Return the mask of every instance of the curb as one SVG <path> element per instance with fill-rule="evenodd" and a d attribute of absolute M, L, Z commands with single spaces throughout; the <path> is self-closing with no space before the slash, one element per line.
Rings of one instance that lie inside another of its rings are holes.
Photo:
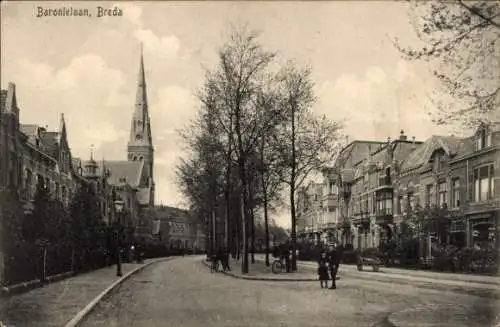
<path fill-rule="evenodd" d="M 137 273 L 146 268 L 156 263 L 167 261 L 177 258 L 178 257 L 167 257 L 158 260 L 146 263 L 141 266 L 134 269 L 126 274 L 116 281 L 102 292 L 96 297 L 73 317 L 69 322 L 64 325 L 64 327 L 76 327 L 95 307 L 99 302 L 115 288 L 132 276 Z"/>
<path fill-rule="evenodd" d="M 249 280 L 254 281 L 264 281 L 285 282 L 318 282 L 318 279 L 306 278 L 301 279 L 295 278 L 296 279 L 290 278 L 285 279 L 275 278 L 266 278 L 258 277 L 246 276 L 242 276 L 236 275 L 227 271 L 218 271 L 220 272 L 227 276 L 237 279 Z M 209 268 L 209 264 L 203 259 L 201 260 L 202 264 L 203 264 Z"/>
<path fill-rule="evenodd" d="M 41 282 L 40 279 L 37 279 L 21 283 L 8 286 L 1 287 L 1 295 L 5 297 L 26 292 L 34 289 L 42 287 L 45 285 L 65 279 L 71 277 L 75 276 L 76 272 L 72 271 L 66 272 L 46 277 L 45 282 Z"/>
<path fill-rule="evenodd" d="M 43 283 L 39 280 L 41 279 L 36 279 L 34 280 L 29 281 L 22 283 L 21 283 L 6 287 L 2 287 L 1 291 L 1 295 L 4 296 L 9 296 L 11 295 L 23 293 L 39 287 L 43 286 Z"/>

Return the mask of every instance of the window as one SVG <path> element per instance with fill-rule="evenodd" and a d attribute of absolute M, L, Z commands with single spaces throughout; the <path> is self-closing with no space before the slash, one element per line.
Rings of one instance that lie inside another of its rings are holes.
<path fill-rule="evenodd" d="M 491 146 L 492 140 L 492 136 L 487 129 L 483 129 L 478 132 L 477 141 L 477 150 L 480 150 L 487 147 Z"/>
<path fill-rule="evenodd" d="M 377 195 L 373 194 L 372 201 L 372 213 L 375 213 L 376 211 L 377 205 L 376 196 Z"/>
<path fill-rule="evenodd" d="M 431 184 L 426 186 L 426 203 L 425 201 L 426 206 L 431 206 L 433 203 L 434 205 L 434 198 L 433 185 Z"/>
<path fill-rule="evenodd" d="M 451 207 L 454 208 L 458 208 L 460 205 L 460 180 L 457 178 L 452 180 L 452 200 Z"/>
<path fill-rule="evenodd" d="M 376 198 L 377 206 L 377 216 L 391 215 L 393 214 L 392 205 L 393 200 L 392 196 L 393 197 L 392 193 L 388 192 L 382 192 L 378 194 L 377 195 L 377 200 Z"/>
<path fill-rule="evenodd" d="M 445 164 L 445 157 L 444 153 L 440 152 L 436 154 L 434 158 L 434 169 L 437 171 L 441 170 L 444 168 Z"/>
<path fill-rule="evenodd" d="M 67 197 L 66 191 L 66 187 L 64 186 L 62 186 L 61 189 L 61 201 L 64 203 L 66 203 Z"/>
<path fill-rule="evenodd" d="M 416 207 L 416 198 L 414 194 L 413 193 L 409 193 L 406 205 L 406 210 L 411 211 L 415 209 Z"/>
<path fill-rule="evenodd" d="M 485 201 L 493 198 L 493 180 L 494 176 L 493 165 L 486 166 L 480 167 L 474 170 L 474 201 L 476 202 Z"/>
<path fill-rule="evenodd" d="M 403 206 L 404 197 L 401 195 L 400 194 L 398 198 L 398 202 L 397 213 L 400 214 L 404 211 L 401 209 L 405 208 Z"/>
<path fill-rule="evenodd" d="M 55 195 L 55 199 L 59 200 L 60 199 L 59 195 L 60 195 L 59 193 L 60 187 L 58 183 L 55 183 L 55 189 L 54 191 Z"/>
<path fill-rule="evenodd" d="M 442 206 L 447 203 L 447 184 L 444 180 L 444 182 L 440 182 L 438 185 L 438 202 L 439 206 Z"/>
<path fill-rule="evenodd" d="M 44 182 L 45 184 L 44 178 L 41 176 L 43 175 L 37 174 L 37 186 L 41 188 L 45 187 L 44 186 Z"/>
<path fill-rule="evenodd" d="M 32 174 L 31 170 L 27 169 L 25 169 L 25 183 L 26 195 L 30 200 L 32 196 Z"/>

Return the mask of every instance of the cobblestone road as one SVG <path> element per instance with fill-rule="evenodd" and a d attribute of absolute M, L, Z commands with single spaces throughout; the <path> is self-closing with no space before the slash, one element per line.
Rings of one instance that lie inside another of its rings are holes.
<path fill-rule="evenodd" d="M 368 326 L 381 325 L 390 313 L 417 306 L 423 302 L 437 310 L 450 305 L 462 306 L 472 310 L 482 317 L 474 321 L 479 326 L 487 326 L 486 319 L 493 314 L 493 309 L 497 304 L 492 300 L 470 295 L 418 287 L 408 284 L 402 284 L 347 277 L 338 280 L 338 290 L 321 290 L 318 282 L 277 282 L 240 280 L 220 274 L 211 274 L 205 266 L 200 263 L 202 257 L 188 257 L 174 261 L 157 264 L 147 268 L 116 289 L 111 296 L 97 306 L 95 310 L 83 323 L 83 327 L 100 326 L 135 326 L 142 327 L 215 326 L 220 327 L 249 326 L 285 326 L 289 327 L 316 326 Z M 447 326 L 444 320 L 442 326 Z"/>

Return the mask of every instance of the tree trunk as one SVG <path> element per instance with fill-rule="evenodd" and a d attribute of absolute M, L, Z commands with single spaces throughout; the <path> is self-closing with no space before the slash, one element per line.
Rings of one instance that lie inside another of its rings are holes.
<path fill-rule="evenodd" d="M 250 228 L 251 232 L 251 263 L 254 264 L 255 262 L 255 219 L 254 210 L 252 207 L 250 210 L 250 218 L 251 224 Z"/>
<path fill-rule="evenodd" d="M 241 216 L 242 224 L 241 222 L 242 230 L 243 253 L 243 259 L 241 267 L 241 270 L 242 274 L 246 274 L 249 272 L 248 243 L 247 225 L 246 212 L 246 199 L 245 201 L 246 196 L 245 185 L 242 185 L 241 200 Z M 244 172 L 242 172 L 242 175 L 244 175 Z M 244 178 L 241 179 L 244 180 Z"/>
<path fill-rule="evenodd" d="M 297 249 L 296 242 L 296 219 L 295 202 L 294 191 L 293 187 L 290 193 L 291 216 L 291 234 L 292 256 L 292 271 L 297 271 L 297 264 L 296 247 Z"/>
<path fill-rule="evenodd" d="M 269 229 L 268 214 L 267 199 L 267 195 L 265 191 L 263 195 L 264 207 L 264 212 L 265 242 L 265 262 L 266 266 L 270 267 L 269 252 L 270 252 L 269 245 Z"/>
<path fill-rule="evenodd" d="M 296 138 L 295 117 L 295 105 L 292 104 L 291 111 L 292 116 L 291 125 L 291 149 L 292 149 L 290 185 L 290 194 L 291 216 L 291 237 L 292 257 L 292 261 L 291 266 L 293 272 L 297 271 L 296 244 L 296 222 L 295 199 L 295 190 L 296 168 L 297 170 L 296 161 L 296 146 L 295 142 Z"/>

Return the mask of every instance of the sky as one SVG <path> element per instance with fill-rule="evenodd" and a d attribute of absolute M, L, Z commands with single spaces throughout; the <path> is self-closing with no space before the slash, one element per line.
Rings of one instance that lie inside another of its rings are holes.
<path fill-rule="evenodd" d="M 9 2 L 1 2 L 1 85 L 4 90 L 10 81 L 16 84 L 18 101 L 21 111 L 21 122 L 37 124 L 57 130 L 61 112 L 66 118 L 69 141 L 73 157 L 88 159 L 93 144 L 95 157 L 113 160 L 125 159 L 137 83 L 141 44 L 143 49 L 155 154 L 156 203 L 181 207 L 187 204 L 178 190 L 175 178 L 175 167 L 186 150 L 177 132 L 194 116 L 199 105 L 193 94 L 203 84 L 205 68 L 214 67 L 217 61 L 217 50 L 225 41 L 232 25 L 244 24 L 261 32 L 260 41 L 267 49 L 279 51 L 281 60 L 293 60 L 302 66 L 310 65 L 318 99 L 312 110 L 335 120 L 345 120 L 345 132 L 351 139 L 380 140 L 397 137 L 402 128 L 407 136 L 422 140 L 434 134 L 445 134 L 450 132 L 432 124 L 426 112 L 429 93 L 435 84 L 426 64 L 404 61 L 390 40 L 398 38 L 403 45 L 416 45 L 418 41 L 409 22 L 407 3 L 387 1 L 257 2 L 80 2 L 64 2 L 64 7 L 89 9 L 93 17 L 36 17 L 37 7 L 56 9 L 63 7 L 63 2 Z M 123 16 L 97 18 L 96 11 L 98 7 L 121 9 Z M 290 226 L 289 214 L 282 212 L 273 217 L 279 225 Z"/>

